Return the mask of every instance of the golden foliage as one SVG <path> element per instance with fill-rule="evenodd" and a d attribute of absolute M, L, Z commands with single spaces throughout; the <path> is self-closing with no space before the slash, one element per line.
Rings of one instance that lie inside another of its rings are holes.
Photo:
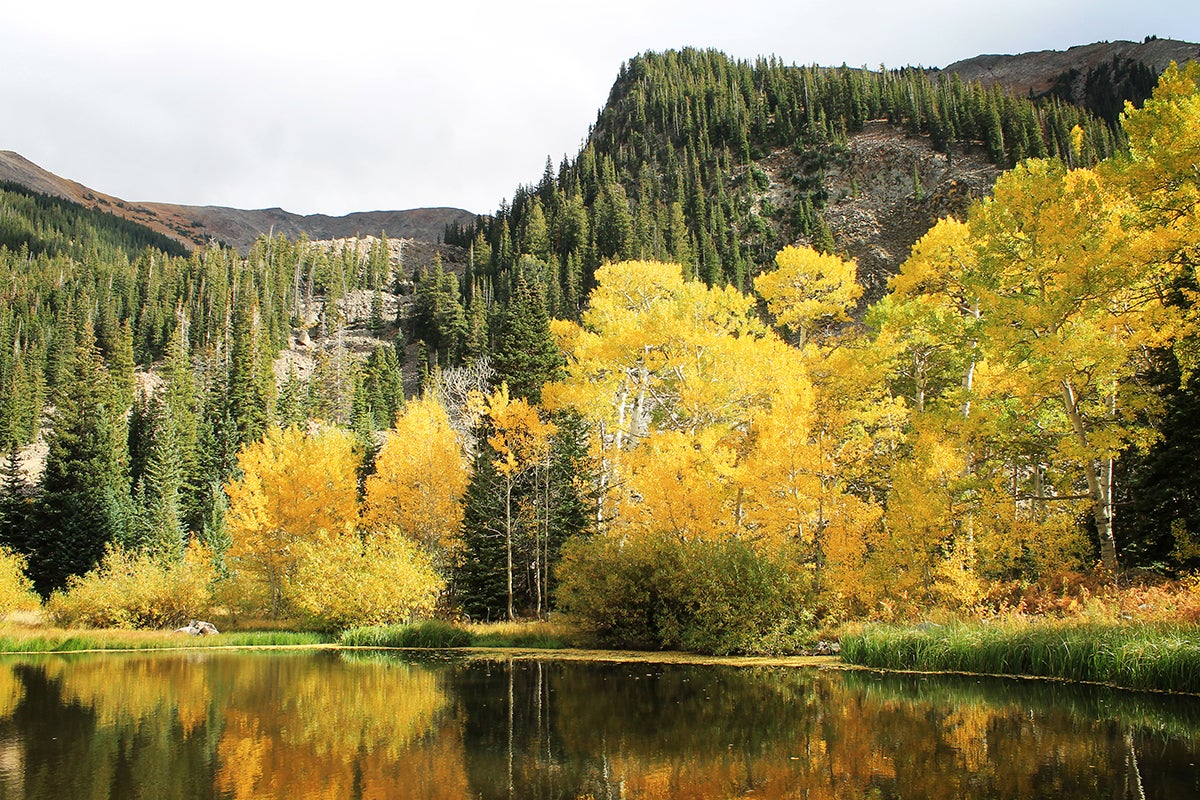
<path fill-rule="evenodd" d="M 285 596 L 290 606 L 306 616 L 313 626 L 336 630 L 363 625 L 378 625 L 408 622 L 431 613 L 445 584 L 433 566 L 430 556 L 406 535 L 393 528 L 358 536 L 321 531 L 311 540 L 296 542 L 297 568 L 285 584 Z"/>
<path fill-rule="evenodd" d="M 13 611 L 37 609 L 41 604 L 40 599 L 34 591 L 32 583 L 26 575 L 26 561 L 24 557 L 6 548 L 0 547 L 0 618 Z"/>
<path fill-rule="evenodd" d="M 857 282 L 857 265 L 832 254 L 824 254 L 807 247 L 787 246 L 776 255 L 776 269 L 759 275 L 754 282 L 755 289 L 764 299 L 777 324 L 797 334 L 801 347 L 823 329 L 849 321 L 849 314 L 862 294 L 862 286 Z"/>
<path fill-rule="evenodd" d="M 352 530 L 358 519 L 356 465 L 352 435 L 338 428 L 322 428 L 309 435 L 294 427 L 287 430 L 270 430 L 261 441 L 244 446 L 237 457 L 242 476 L 226 485 L 229 502 L 227 527 L 232 543 L 226 555 L 232 580 L 246 602 L 260 602 L 272 616 L 282 612 L 284 584 L 295 576 L 299 557 L 297 545 L 314 540 L 320 531 L 345 533 Z"/>
<path fill-rule="evenodd" d="M 502 385 L 486 398 L 486 415 L 491 425 L 492 432 L 488 437 L 488 443 L 497 455 L 493 464 L 500 474 L 509 479 L 545 462 L 549 455 L 552 436 L 557 432 L 557 426 L 540 418 L 537 407 L 531 405 L 523 398 L 511 399 L 506 385 Z"/>
<path fill-rule="evenodd" d="M 383 445 L 375 461 L 375 471 L 366 481 L 362 523 L 368 530 L 379 531 L 393 528 L 433 551 L 447 548 L 461 525 L 463 513 L 461 502 L 468 482 L 468 466 L 461 444 L 445 410 L 435 397 L 428 394 L 419 400 L 410 402 L 398 417 L 394 429 L 388 431 Z"/>
<path fill-rule="evenodd" d="M 164 560 L 142 552 L 128 551 L 118 547 L 110 548 L 98 567 L 85 575 L 70 578 L 65 590 L 54 593 L 47 602 L 46 609 L 58 624 L 79 627 L 113 628 L 176 627 L 194 618 L 209 616 L 213 605 L 211 590 L 216 576 L 212 553 L 201 545 L 192 543 L 179 561 Z"/>

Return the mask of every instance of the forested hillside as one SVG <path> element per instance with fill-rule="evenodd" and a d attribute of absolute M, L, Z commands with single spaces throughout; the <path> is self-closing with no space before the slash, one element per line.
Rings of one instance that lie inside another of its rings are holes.
<path fill-rule="evenodd" d="M 470 278 L 503 299 L 516 269 L 543 286 L 553 314 L 577 318 L 598 265 L 627 257 L 675 260 L 710 285 L 732 285 L 744 290 L 784 244 L 806 243 L 828 252 L 839 248 L 822 212 L 830 200 L 825 178 L 831 168 L 845 162 L 847 140 L 874 119 L 896 126 L 897 138 L 927 136 L 934 147 L 950 157 L 979 148 L 993 163 L 1006 168 L 1027 157 L 1060 156 L 1085 166 L 1120 149 L 1120 132 L 1076 107 L 1051 97 L 1037 103 L 949 76 L 932 76 L 921 69 L 879 70 L 787 66 L 777 60 L 736 61 L 717 51 L 686 50 L 638 55 L 625 64 L 581 154 L 555 169 L 549 162 L 539 183 L 517 189 L 510 205 L 473 228 L 448 230 L 446 239 L 475 249 L 477 267 Z M 1084 144 L 1077 153 L 1069 147 L 1069 132 L 1077 125 L 1084 130 Z M 908 182 L 917 202 L 926 192 L 919 177 Z M 963 197 L 957 210 L 963 211 L 971 197 Z M 786 170 L 774 166 L 783 154 Z"/>

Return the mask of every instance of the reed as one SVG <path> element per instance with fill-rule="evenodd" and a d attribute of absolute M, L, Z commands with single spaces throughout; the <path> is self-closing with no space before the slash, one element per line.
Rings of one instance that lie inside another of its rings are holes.
<path fill-rule="evenodd" d="M 1200 693 L 1200 626 L 1040 622 L 961 623 L 907 627 L 870 625 L 843 635 L 841 656 L 845 662 L 880 669 L 956 672 L 1044 677 L 1109 684 L 1131 689 Z"/>

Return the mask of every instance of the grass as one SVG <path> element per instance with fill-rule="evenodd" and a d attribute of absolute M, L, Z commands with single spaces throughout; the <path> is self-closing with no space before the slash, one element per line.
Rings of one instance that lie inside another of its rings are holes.
<path fill-rule="evenodd" d="M 1188 625 L 1067 622 L 1010 622 L 993 624 L 955 623 L 942 626 L 898 627 L 872 624 L 842 636 L 841 657 L 848 663 L 875 668 L 1045 677 L 1108 684 L 1129 689 L 1200 693 L 1200 627 Z"/>
<path fill-rule="evenodd" d="M 350 629 L 342 633 L 338 641 L 344 646 L 365 647 L 453 648 L 463 647 L 561 649 L 571 646 L 570 629 L 564 625 L 542 622 L 524 622 L 475 624 L 463 627 L 436 620 L 407 625 L 362 627 Z"/>
<path fill-rule="evenodd" d="M 473 642 L 471 634 L 464 629 L 446 622 L 433 620 L 406 625 L 353 627 L 341 633 L 338 641 L 341 645 L 355 647 L 453 648 L 471 646 Z"/>
<path fill-rule="evenodd" d="M 476 647 L 501 648 L 564 649 L 577 646 L 576 635 L 573 628 L 565 624 L 554 622 L 499 622 L 497 623 L 478 623 L 468 626 Z"/>
<path fill-rule="evenodd" d="M 321 634 L 305 632 L 267 631 L 241 631 L 206 637 L 195 637 L 167 631 L 123 630 L 105 629 L 99 630 L 27 629 L 13 628 L 0 631 L 0 653 L 53 653 L 101 650 L 149 650 L 185 647 L 261 647 L 306 646 L 329 643 L 331 638 Z"/>

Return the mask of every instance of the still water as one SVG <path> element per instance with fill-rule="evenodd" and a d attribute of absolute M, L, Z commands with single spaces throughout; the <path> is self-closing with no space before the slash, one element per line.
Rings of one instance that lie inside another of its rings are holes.
<path fill-rule="evenodd" d="M 0 798 L 331 798 L 832 798 L 1200 798 L 1200 701 L 1041 683 L 960 678 L 939 679 L 800 669 L 464 659 L 357 652 L 312 651 L 0 657 Z"/>

